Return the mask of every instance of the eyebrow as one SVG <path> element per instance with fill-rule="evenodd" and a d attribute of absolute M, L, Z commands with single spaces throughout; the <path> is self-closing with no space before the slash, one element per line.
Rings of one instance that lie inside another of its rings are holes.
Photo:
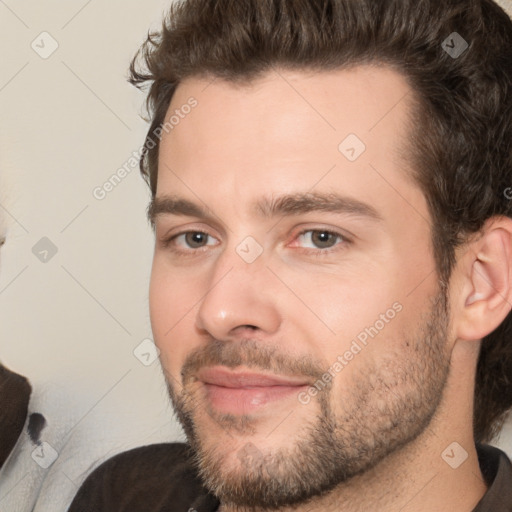
<path fill-rule="evenodd" d="M 374 221 L 383 221 L 382 217 L 373 206 L 353 198 L 333 193 L 328 194 L 312 193 L 298 193 L 263 199 L 253 203 L 252 208 L 255 213 L 265 218 L 271 218 L 283 216 L 294 216 L 314 212 L 326 212 L 339 213 L 359 217 L 367 218 Z M 170 196 L 162 196 L 153 198 L 148 208 L 147 215 L 150 223 L 153 227 L 158 216 L 165 215 L 188 216 L 212 220 L 215 216 L 209 209 L 182 198 Z"/>

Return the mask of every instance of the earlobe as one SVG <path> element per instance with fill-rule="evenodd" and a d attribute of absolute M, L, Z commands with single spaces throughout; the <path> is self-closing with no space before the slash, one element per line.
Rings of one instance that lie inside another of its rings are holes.
<path fill-rule="evenodd" d="M 464 302 L 462 314 L 459 319 L 457 332 L 459 339 L 477 340 L 482 338 L 497 328 L 505 318 L 512 308 L 512 220 L 507 218 L 501 218 L 487 223 L 479 238 L 470 243 L 464 258 L 470 265 L 466 278 L 465 294 L 462 298 Z"/>

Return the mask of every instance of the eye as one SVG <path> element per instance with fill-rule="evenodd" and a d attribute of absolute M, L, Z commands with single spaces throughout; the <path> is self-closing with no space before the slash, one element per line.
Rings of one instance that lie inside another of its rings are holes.
<path fill-rule="evenodd" d="M 307 230 L 299 234 L 297 240 L 300 247 L 310 249 L 331 249 L 341 242 L 348 241 L 341 234 L 326 230 Z"/>
<path fill-rule="evenodd" d="M 206 233 L 199 231 L 190 231 L 174 236 L 171 240 L 178 246 L 187 249 L 197 249 L 208 246 L 216 245 L 216 239 Z"/>

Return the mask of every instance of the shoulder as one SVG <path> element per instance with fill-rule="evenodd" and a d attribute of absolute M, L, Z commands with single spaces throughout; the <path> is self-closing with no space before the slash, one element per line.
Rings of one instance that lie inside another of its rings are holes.
<path fill-rule="evenodd" d="M 191 461 L 192 455 L 189 445 L 182 443 L 162 443 L 139 447 L 120 453 L 104 462 L 96 471 L 98 475 L 101 473 L 110 473 L 115 470 L 118 477 L 122 476 L 124 479 L 134 478 L 139 477 L 131 469 L 136 466 L 139 472 L 144 470 L 149 476 L 155 473 L 159 473 L 163 468 L 173 473 L 177 473 L 189 470 L 192 465 Z"/>
<path fill-rule="evenodd" d="M 106 461 L 91 473 L 79 490 L 68 512 L 87 512 L 93 508 L 98 512 L 107 511 L 111 512 L 126 511 L 135 512 L 139 510 L 149 512 L 171 510 L 187 510 L 196 497 L 205 492 L 192 462 L 192 455 L 189 445 L 182 443 L 163 443 L 136 448 L 119 454 Z M 173 508 L 168 508 L 171 503 Z"/>
<path fill-rule="evenodd" d="M 18 440 L 23 430 L 28 412 L 28 407 L 31 391 L 31 387 L 27 379 L 23 376 L 12 372 L 0 363 L 0 387 L 1 391 L 0 398 L 0 431 L 2 434 L 0 438 L 0 468 L 8 457 Z"/>
<path fill-rule="evenodd" d="M 512 464 L 507 454 L 499 448 L 489 445 L 476 444 L 476 447 L 481 471 L 489 489 L 477 505 L 473 512 L 503 512 L 512 510 Z"/>

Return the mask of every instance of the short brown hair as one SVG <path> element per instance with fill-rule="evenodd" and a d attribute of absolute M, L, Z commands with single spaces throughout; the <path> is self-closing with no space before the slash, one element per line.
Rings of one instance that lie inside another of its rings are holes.
<path fill-rule="evenodd" d="M 160 31 L 149 35 L 130 67 L 130 82 L 139 87 L 150 84 L 147 105 L 152 118 L 141 160 L 141 171 L 154 196 L 156 192 L 159 140 L 154 134 L 162 125 L 175 89 L 187 77 L 216 77 L 233 82 L 248 82 L 277 66 L 297 70 L 330 70 L 368 63 L 387 64 L 402 74 L 415 92 L 419 105 L 411 111 L 410 162 L 413 175 L 426 197 L 433 220 L 432 237 L 439 280 L 445 291 L 455 262 L 455 249 L 471 234 L 479 231 L 486 220 L 495 215 L 512 216 L 512 202 L 503 193 L 512 182 L 512 22 L 506 13 L 492 0 L 182 0 L 172 5 Z M 498 434 L 512 405 L 512 317 L 510 313 L 503 323 L 483 340 L 477 367 L 474 403 L 474 434 L 476 442 L 488 442 Z M 469 46 L 459 55 L 449 54 L 456 40 L 460 47 Z"/>

